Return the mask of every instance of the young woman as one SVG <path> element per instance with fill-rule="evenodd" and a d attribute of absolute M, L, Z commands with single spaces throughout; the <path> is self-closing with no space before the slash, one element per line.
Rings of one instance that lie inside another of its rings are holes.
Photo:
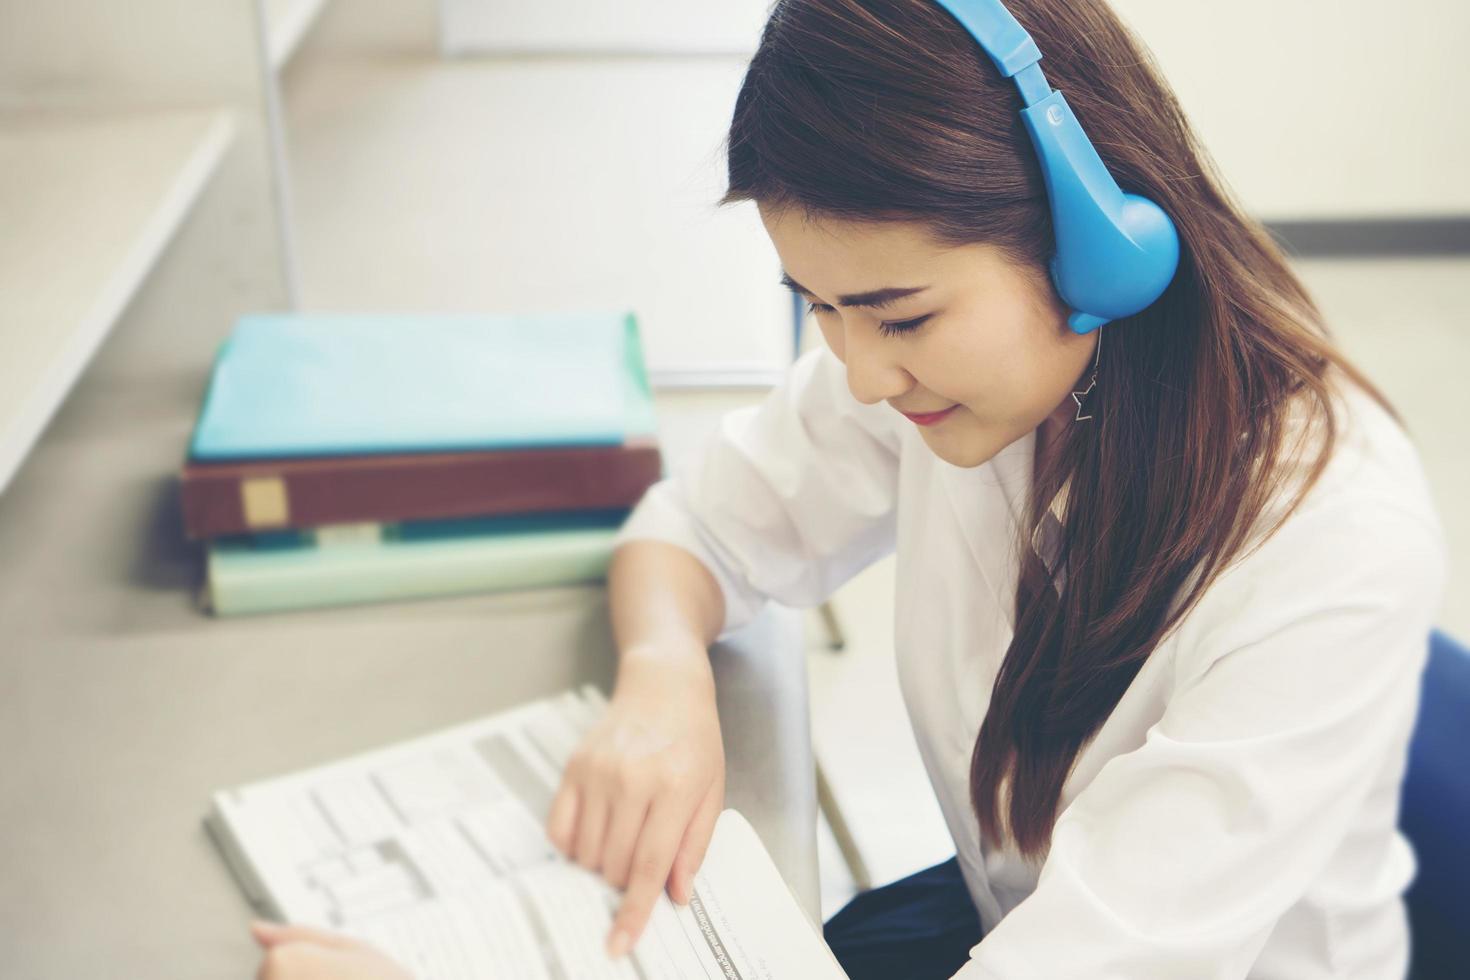
<path fill-rule="evenodd" d="M 610 574 L 611 614 L 622 661 L 609 712 L 568 769 L 547 828 L 559 848 L 627 892 L 608 945 L 618 955 L 636 940 L 661 889 L 685 901 L 722 804 L 724 767 L 706 647 L 752 618 L 767 599 L 813 606 L 864 566 L 897 549 L 896 647 L 902 688 L 922 756 L 958 850 L 955 861 L 859 898 L 828 925 L 827 936 L 851 978 L 1401 979 L 1408 943 L 1401 896 L 1415 864 L 1396 826 L 1398 794 L 1428 635 L 1445 573 L 1441 535 L 1414 450 L 1381 397 L 1333 346 L 1318 310 L 1266 232 L 1228 197 L 1148 55 L 1103 0 L 1011 0 L 1007 7 L 1044 56 L 1045 81 L 1009 56 L 1028 50 L 990 3 L 922 0 L 779 0 L 740 91 L 729 139 L 729 202 L 754 201 L 793 288 L 810 303 L 825 340 L 760 407 L 728 417 L 697 459 L 649 492 L 624 529 Z M 1152 201 L 1167 220 L 1105 185 L 1074 141 L 1045 159 L 1052 90 L 1060 90 L 1120 190 Z M 959 8 L 1015 48 L 989 54 L 950 8 Z M 1134 311 L 1108 306 L 1109 290 L 1153 275 Z M 1124 241 L 1097 245 L 1096 207 Z"/>

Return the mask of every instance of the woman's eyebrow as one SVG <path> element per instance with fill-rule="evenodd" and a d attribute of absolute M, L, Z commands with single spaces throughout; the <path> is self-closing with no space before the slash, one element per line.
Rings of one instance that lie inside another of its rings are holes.
<path fill-rule="evenodd" d="M 929 286 L 921 287 L 888 287 L 860 293 L 839 296 L 837 301 L 839 306 L 854 308 L 880 309 L 888 306 L 900 299 L 925 291 Z M 813 294 L 783 271 L 781 283 L 794 292 L 810 298 L 815 298 Z"/>

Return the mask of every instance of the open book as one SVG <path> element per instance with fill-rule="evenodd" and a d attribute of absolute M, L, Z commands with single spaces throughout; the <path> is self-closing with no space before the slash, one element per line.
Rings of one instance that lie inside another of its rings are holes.
<path fill-rule="evenodd" d="M 844 974 L 788 890 L 750 825 L 736 811 L 722 813 L 688 907 L 660 897 L 646 930 L 629 956 L 613 961 L 603 950 L 621 896 L 597 876 L 560 857 L 544 834 L 544 819 L 566 760 L 606 705 L 601 693 L 589 687 L 339 762 L 216 794 L 206 823 L 248 897 L 269 917 L 342 931 L 374 943 L 424 980 L 583 980 L 591 977 L 624 980 L 845 980 Z"/>

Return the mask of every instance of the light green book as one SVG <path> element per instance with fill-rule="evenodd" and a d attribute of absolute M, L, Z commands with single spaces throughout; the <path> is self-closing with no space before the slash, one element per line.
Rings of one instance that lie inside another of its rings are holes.
<path fill-rule="evenodd" d="M 496 518 L 389 525 L 361 525 L 216 540 L 207 546 L 206 603 L 216 615 L 225 616 L 558 586 L 604 580 L 615 536 L 627 511 L 532 517 Z"/>

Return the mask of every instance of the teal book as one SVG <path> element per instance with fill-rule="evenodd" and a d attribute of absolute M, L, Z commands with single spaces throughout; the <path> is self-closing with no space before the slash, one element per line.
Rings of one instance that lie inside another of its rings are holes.
<path fill-rule="evenodd" d="M 603 580 L 611 557 L 614 538 L 628 511 L 615 511 L 406 523 L 394 525 L 369 524 L 218 539 L 206 545 L 206 602 L 216 615 L 225 616 L 579 584 Z"/>
<path fill-rule="evenodd" d="M 619 445 L 656 431 L 636 320 L 632 313 L 569 313 L 565 314 L 468 315 L 259 314 L 241 318 L 217 355 L 206 398 L 189 447 L 193 461 L 212 461 Z"/>

